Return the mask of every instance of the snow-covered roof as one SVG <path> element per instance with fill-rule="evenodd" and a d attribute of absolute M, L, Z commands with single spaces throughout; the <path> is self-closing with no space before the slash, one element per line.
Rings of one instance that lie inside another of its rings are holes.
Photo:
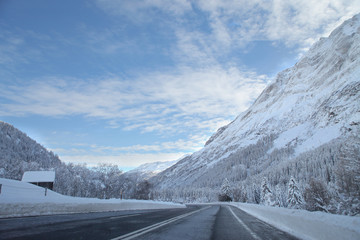
<path fill-rule="evenodd" d="M 26 171 L 28 172 L 24 172 L 22 179 L 23 182 L 54 182 L 55 178 L 55 171 Z"/>

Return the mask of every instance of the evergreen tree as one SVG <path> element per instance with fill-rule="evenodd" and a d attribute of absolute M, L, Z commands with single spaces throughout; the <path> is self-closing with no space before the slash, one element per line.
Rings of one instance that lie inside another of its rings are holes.
<path fill-rule="evenodd" d="M 278 184 L 277 186 L 276 184 L 275 191 L 275 206 L 282 207 L 284 207 L 286 203 L 286 199 L 284 200 L 285 197 L 283 196 L 285 195 L 283 191 Z"/>
<path fill-rule="evenodd" d="M 222 184 L 220 191 L 219 198 L 218 196 L 219 201 L 232 201 L 231 194 L 230 184 L 227 178 L 225 178 Z"/>
<path fill-rule="evenodd" d="M 289 182 L 288 189 L 288 195 L 287 200 L 288 208 L 297 209 L 301 209 L 302 207 L 303 202 L 301 193 L 294 178 L 292 177 L 291 177 Z"/>
<path fill-rule="evenodd" d="M 264 176 L 261 186 L 261 203 L 268 206 L 275 206 L 275 201 L 273 200 L 273 196 L 272 192 L 268 186 L 267 180 Z"/>

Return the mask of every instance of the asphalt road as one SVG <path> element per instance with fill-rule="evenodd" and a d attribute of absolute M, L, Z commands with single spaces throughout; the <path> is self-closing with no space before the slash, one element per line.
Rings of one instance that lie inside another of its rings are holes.
<path fill-rule="evenodd" d="M 32 217 L 4 219 L 0 219 L 0 239 L 64 239 L 68 240 L 73 239 L 101 239 L 124 240 L 135 239 L 178 240 L 194 239 L 198 240 L 251 239 L 297 239 L 292 236 L 277 229 L 257 219 L 234 207 L 222 205 L 204 206 L 199 206 L 193 205 L 183 209 L 150 210 L 76 214 L 59 215 Z"/>

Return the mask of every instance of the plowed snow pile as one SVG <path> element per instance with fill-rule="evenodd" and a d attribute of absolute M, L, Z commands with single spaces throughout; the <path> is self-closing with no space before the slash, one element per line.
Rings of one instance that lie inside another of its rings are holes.
<path fill-rule="evenodd" d="M 72 197 L 59 194 L 47 189 L 45 197 L 45 189 L 28 183 L 12 180 L 0 178 L 1 189 L 0 196 L 0 218 L 22 216 L 29 216 L 55 214 L 93 212 L 112 211 L 129 210 L 152 209 L 175 208 L 182 208 L 186 206 L 180 204 L 142 200 L 129 200 L 111 199 L 105 200 L 101 199 Z"/>

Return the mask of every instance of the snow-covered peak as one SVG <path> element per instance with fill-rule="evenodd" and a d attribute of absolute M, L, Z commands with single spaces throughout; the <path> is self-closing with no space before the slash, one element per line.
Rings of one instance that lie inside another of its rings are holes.
<path fill-rule="evenodd" d="M 358 93 L 360 71 L 360 15 L 356 15 L 334 30 L 328 38 L 323 38 L 317 42 L 301 60 L 293 67 L 280 72 L 273 83 L 267 87 L 252 106 L 232 123 L 224 128 L 215 135 L 216 139 L 212 139 L 212 148 L 220 145 L 239 144 L 243 146 L 253 143 L 270 134 L 279 134 L 297 127 L 302 128 L 297 130 L 304 133 L 303 139 L 310 137 L 316 128 L 331 128 L 333 136 L 322 141 L 319 139 L 319 144 L 337 137 L 340 133 L 341 127 L 351 124 L 351 116 L 358 115 L 358 102 L 347 99 L 339 100 L 345 95 Z M 307 130 L 309 134 L 302 132 Z M 288 139 L 289 142 L 294 139 Z"/>
<path fill-rule="evenodd" d="M 265 148 L 272 147 L 265 153 L 269 155 L 280 149 L 286 149 L 287 153 L 293 153 L 282 160 L 279 156 L 278 161 L 285 161 L 298 156 L 341 137 L 360 136 L 360 44 L 360 13 L 345 22 L 331 33 L 329 37 L 320 39 L 301 59 L 297 64 L 279 73 L 273 81 L 262 93 L 250 108 L 241 114 L 230 124 L 221 128 L 209 139 L 204 148 L 176 164 L 158 175 L 155 180 L 162 187 L 170 186 L 180 182 L 188 184 L 210 185 L 206 183 L 199 183 L 198 178 L 211 179 L 209 171 L 216 166 L 221 168 L 221 163 L 234 157 L 234 153 L 245 158 L 254 154 L 255 149 L 250 152 L 244 151 L 250 146 L 257 146 L 261 148 L 256 159 L 266 159 L 266 156 L 260 154 Z M 244 162 L 245 160 L 233 160 L 229 167 L 234 169 L 236 162 Z M 237 167 L 242 169 L 246 166 L 241 165 Z M 222 172 L 231 171 L 227 169 Z"/>
<path fill-rule="evenodd" d="M 163 171 L 176 163 L 179 160 L 175 160 L 175 161 L 156 162 L 148 163 L 143 164 L 136 168 L 132 170 L 128 171 L 128 173 L 139 173 L 143 174 L 144 173 L 148 174 L 150 173 L 155 175 L 156 174 L 162 171 Z"/>

